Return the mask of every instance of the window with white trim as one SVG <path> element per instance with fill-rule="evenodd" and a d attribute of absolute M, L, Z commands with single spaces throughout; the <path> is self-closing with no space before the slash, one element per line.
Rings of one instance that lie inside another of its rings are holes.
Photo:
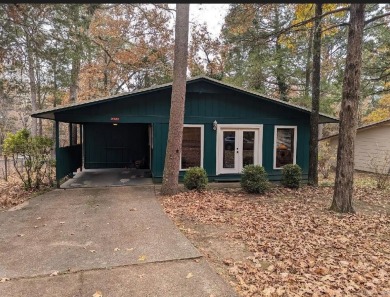
<path fill-rule="evenodd" d="M 180 170 L 185 170 L 191 167 L 203 167 L 203 125 L 190 125 L 186 124 L 183 128 L 183 132 L 182 149 L 180 164 Z"/>
<path fill-rule="evenodd" d="M 274 169 L 281 169 L 284 165 L 291 164 L 296 164 L 296 148 L 297 130 L 297 126 L 275 126 L 274 137 Z"/>

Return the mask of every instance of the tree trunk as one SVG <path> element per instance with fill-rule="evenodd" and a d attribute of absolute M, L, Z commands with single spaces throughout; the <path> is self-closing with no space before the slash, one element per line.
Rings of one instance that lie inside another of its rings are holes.
<path fill-rule="evenodd" d="M 27 60 L 28 65 L 29 81 L 30 86 L 31 102 L 32 113 L 34 113 L 37 109 L 37 90 L 35 74 L 34 60 L 32 50 L 32 46 L 30 41 L 29 32 L 25 31 L 26 40 Z M 32 126 L 31 128 L 32 136 L 36 136 L 37 134 L 37 118 L 33 117 L 35 118 L 32 118 Z"/>
<path fill-rule="evenodd" d="M 76 46 L 76 49 L 74 55 L 72 59 L 71 78 L 69 93 L 70 91 L 70 103 L 74 103 L 77 101 L 78 89 L 78 85 L 80 66 L 80 46 Z M 77 144 L 77 124 L 72 124 L 72 140 L 70 144 L 70 145 L 74 145 Z"/>
<path fill-rule="evenodd" d="M 288 86 L 286 82 L 286 77 L 284 67 L 283 55 L 281 45 L 279 39 L 279 37 L 277 37 L 275 48 L 276 48 L 276 57 L 277 61 L 276 74 L 277 83 L 279 91 L 280 97 L 280 99 L 287 102 L 288 100 Z"/>
<path fill-rule="evenodd" d="M 104 77 L 103 81 L 104 89 L 104 96 L 108 96 L 109 94 L 109 69 L 108 71 L 109 63 L 109 58 L 107 54 L 108 53 L 104 53 L 104 57 L 105 67 L 103 73 Z"/>
<path fill-rule="evenodd" d="M 312 90 L 312 107 L 310 121 L 310 137 L 309 160 L 308 184 L 314 186 L 318 187 L 318 136 L 319 114 L 320 86 L 321 53 L 321 32 L 322 28 L 321 23 L 322 19 L 320 17 L 322 14 L 322 3 L 316 3 L 315 17 L 316 16 L 314 27 L 313 54 L 313 67 Z"/>
<path fill-rule="evenodd" d="M 309 96 L 311 79 L 312 69 L 312 54 L 313 40 L 314 30 L 313 26 L 310 30 L 309 36 L 307 56 L 306 60 L 305 79 L 305 89 L 304 94 L 305 98 L 308 98 Z"/>
<path fill-rule="evenodd" d="M 174 53 L 174 60 L 173 79 L 171 103 L 168 138 L 163 177 L 163 181 L 161 191 L 162 195 L 175 195 L 178 191 L 178 180 L 180 164 L 180 159 L 182 144 L 184 114 L 186 87 L 186 77 L 188 53 L 189 10 L 189 4 L 176 4 L 175 44 Z"/>
<path fill-rule="evenodd" d="M 55 108 L 57 104 L 58 97 L 58 93 L 57 74 L 57 64 L 55 60 L 54 60 L 52 68 L 53 70 L 53 92 L 54 96 L 53 103 L 53 107 Z M 56 121 L 53 121 L 52 131 L 53 147 L 52 154 L 52 158 L 55 159 L 56 157 L 56 146 L 57 148 L 56 140 L 57 142 L 56 135 Z"/>
<path fill-rule="evenodd" d="M 342 93 L 342 99 L 340 115 L 339 140 L 337 155 L 337 159 L 335 185 L 332 205 L 331 210 L 343 213 L 355 213 L 352 205 L 353 191 L 354 157 L 354 152 L 357 124 L 357 116 L 360 93 L 360 86 L 362 59 L 362 47 L 364 23 L 365 4 L 351 4 L 346 62 Z"/>

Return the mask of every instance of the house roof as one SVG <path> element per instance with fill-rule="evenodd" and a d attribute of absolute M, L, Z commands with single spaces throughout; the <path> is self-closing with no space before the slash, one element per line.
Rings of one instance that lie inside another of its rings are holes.
<path fill-rule="evenodd" d="M 364 130 L 365 130 L 373 128 L 384 125 L 390 125 L 390 118 L 384 120 L 372 123 L 360 126 L 359 128 L 358 126 L 357 132 Z M 333 138 L 338 136 L 340 134 L 338 133 L 325 137 L 320 139 L 320 141 Z"/>
<path fill-rule="evenodd" d="M 133 91 L 105 97 L 63 105 L 59 106 L 36 111 L 37 112 L 31 114 L 32 117 L 50 119 L 54 120 L 55 118 L 54 113 L 60 112 L 79 108 L 110 101 L 122 99 L 125 97 L 131 97 L 161 90 L 170 88 L 172 85 L 172 82 Z M 187 84 L 201 81 L 205 81 L 233 90 L 255 97 L 259 99 L 265 100 L 303 112 L 308 113 L 312 113 L 309 109 L 278 99 L 266 96 L 253 91 L 250 91 L 240 87 L 204 76 L 198 76 L 188 79 L 187 80 Z M 338 119 L 332 116 L 320 113 L 320 123 L 332 122 L 337 124 Z"/>

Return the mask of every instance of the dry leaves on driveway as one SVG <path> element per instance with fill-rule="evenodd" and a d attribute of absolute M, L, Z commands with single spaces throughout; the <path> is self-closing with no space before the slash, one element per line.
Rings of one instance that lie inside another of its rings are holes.
<path fill-rule="evenodd" d="M 327 210 L 331 202 L 332 188 L 328 187 L 315 188 L 305 187 L 296 191 L 279 188 L 275 188 L 265 196 L 247 195 L 239 192 L 232 194 L 220 191 L 212 191 L 201 193 L 187 192 L 171 197 L 161 198 L 166 211 L 178 225 L 187 228 L 199 228 L 202 237 L 207 238 L 207 226 L 217 226 L 227 231 L 223 234 L 225 240 L 244 243 L 252 255 L 239 261 L 233 261 L 226 259 L 210 258 L 212 263 L 218 262 L 225 267 L 227 279 L 241 296 L 390 296 L 390 218 L 386 213 L 371 214 L 339 215 Z M 190 233 L 185 235 L 194 241 L 199 237 Z M 202 241 L 193 243 L 202 250 Z M 365 196 L 364 200 L 368 203 L 370 199 Z M 207 253 L 206 257 L 214 257 Z"/>

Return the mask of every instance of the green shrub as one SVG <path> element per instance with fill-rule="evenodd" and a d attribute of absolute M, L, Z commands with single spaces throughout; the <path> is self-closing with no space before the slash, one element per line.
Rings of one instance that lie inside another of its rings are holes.
<path fill-rule="evenodd" d="M 281 181 L 282 185 L 288 188 L 299 188 L 302 175 L 302 171 L 299 165 L 295 164 L 288 164 L 284 166 L 283 165 L 282 174 L 282 179 Z"/>
<path fill-rule="evenodd" d="M 246 165 L 243 169 L 241 179 L 241 186 L 246 192 L 251 193 L 257 193 L 264 194 L 269 187 L 269 184 L 267 174 L 263 166 L 257 165 Z"/>
<path fill-rule="evenodd" d="M 187 189 L 201 191 L 205 189 L 208 183 L 208 180 L 207 173 L 204 168 L 198 167 L 190 167 L 186 172 L 184 176 L 184 185 Z"/>
<path fill-rule="evenodd" d="M 53 161 L 51 155 L 53 145 L 53 141 L 49 138 L 41 136 L 32 137 L 27 129 L 22 129 L 14 134 L 8 133 L 4 141 L 4 152 L 7 156 L 11 155 L 16 172 L 24 184 L 25 189 L 39 188 L 43 183 L 43 180 L 47 178 L 52 182 Z M 20 156 L 23 160 L 23 165 L 22 169 L 18 168 L 17 163 Z"/>

